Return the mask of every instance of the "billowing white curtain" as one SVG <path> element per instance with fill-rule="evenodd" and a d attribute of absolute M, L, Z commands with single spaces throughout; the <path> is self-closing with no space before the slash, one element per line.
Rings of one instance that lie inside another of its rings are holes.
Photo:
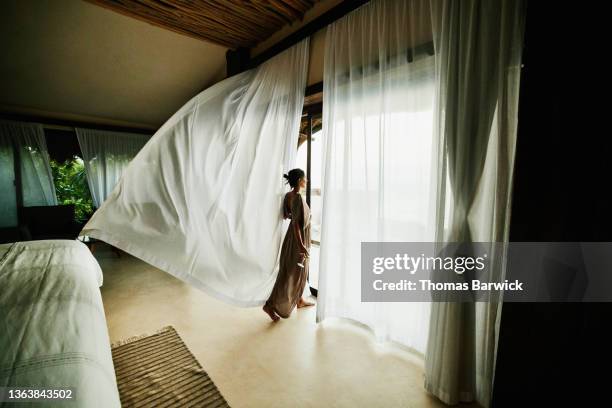
<path fill-rule="evenodd" d="M 75 128 L 80 148 L 82 152 L 88 184 L 90 189 L 95 207 L 99 207 L 113 190 L 130 162 L 151 137 L 150 135 L 80 128 Z"/>
<path fill-rule="evenodd" d="M 360 254 L 362 241 L 402 241 L 429 242 L 435 240 L 436 182 L 438 176 L 437 147 L 434 131 L 435 66 L 428 3 L 423 1 L 373 1 L 327 27 L 324 73 L 323 129 L 326 142 L 324 166 L 323 205 L 318 306 L 317 313 L 319 322 L 328 317 L 350 318 L 371 327 L 379 340 L 393 340 L 408 346 L 421 353 L 425 353 L 430 303 L 361 303 Z"/>
<path fill-rule="evenodd" d="M 524 10 L 523 1 L 487 0 L 373 0 L 327 28 L 324 80 L 324 128 L 326 144 L 324 172 L 318 320 L 334 316 L 354 319 L 371 327 L 379 338 L 394 340 L 425 354 L 426 389 L 448 404 L 476 400 L 486 407 L 490 399 L 495 360 L 496 324 L 501 311 L 498 303 L 360 303 L 360 245 L 361 241 L 507 242 L 512 170 L 516 135 L 518 91 Z M 499 270 L 503 267 L 503 254 L 494 257 L 493 268 Z"/>
<path fill-rule="evenodd" d="M 15 160 L 19 163 L 19 168 L 21 183 L 21 192 L 24 206 L 34 206 L 57 205 L 57 198 L 50 166 L 48 152 L 42 125 L 33 123 L 26 123 L 7 121 L 0 121 L 0 181 L 3 193 L 0 198 L 0 226 L 17 226 L 17 203 L 15 186 L 14 182 L 16 178 L 15 169 Z"/>
<path fill-rule="evenodd" d="M 283 229 L 281 206 L 286 189 L 281 175 L 290 169 L 295 159 L 299 125 L 303 104 L 308 58 L 308 39 L 255 68 L 225 80 L 200 93 L 185 105 L 166 122 L 131 162 L 116 187 L 85 227 L 83 233 L 110 243 L 172 274 L 221 299 L 244 306 L 262 304 L 269 295 L 278 272 L 278 259 Z"/>

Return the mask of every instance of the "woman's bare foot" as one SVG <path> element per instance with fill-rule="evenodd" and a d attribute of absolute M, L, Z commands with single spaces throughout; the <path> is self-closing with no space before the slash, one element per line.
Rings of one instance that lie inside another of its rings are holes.
<path fill-rule="evenodd" d="M 271 319 L 275 322 L 279 320 L 280 318 L 266 303 L 263 307 L 263 311 L 267 314 L 268 314 Z"/>
<path fill-rule="evenodd" d="M 297 304 L 297 308 L 300 308 L 312 306 L 314 305 L 314 303 L 306 301 L 302 298 L 301 297 Z"/>

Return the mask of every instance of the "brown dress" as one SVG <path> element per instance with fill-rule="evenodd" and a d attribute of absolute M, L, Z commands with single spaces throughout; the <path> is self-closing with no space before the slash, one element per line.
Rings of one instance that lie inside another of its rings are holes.
<path fill-rule="evenodd" d="M 302 195 L 289 192 L 285 195 L 283 206 L 284 217 L 292 219 L 284 239 L 281 251 L 279 265 L 279 272 L 272 292 L 266 303 L 272 309 L 282 318 L 288 318 L 302 296 L 308 276 L 309 266 L 309 259 L 302 260 L 301 255 L 303 251 L 295 232 L 295 223 L 297 223 L 302 235 L 303 244 L 310 252 L 310 210 Z M 297 264 L 302 262 L 303 268 Z"/>

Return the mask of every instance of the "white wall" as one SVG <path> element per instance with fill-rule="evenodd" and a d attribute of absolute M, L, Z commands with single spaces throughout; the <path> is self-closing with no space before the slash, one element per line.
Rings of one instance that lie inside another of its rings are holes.
<path fill-rule="evenodd" d="M 156 128 L 190 98 L 206 87 L 225 77 L 225 56 L 226 48 L 174 33 L 80 0 L 3 0 L 0 4 L 0 36 L 2 55 L 0 62 L 0 109 L 5 112 L 29 113 L 99 122 L 132 124 Z"/>

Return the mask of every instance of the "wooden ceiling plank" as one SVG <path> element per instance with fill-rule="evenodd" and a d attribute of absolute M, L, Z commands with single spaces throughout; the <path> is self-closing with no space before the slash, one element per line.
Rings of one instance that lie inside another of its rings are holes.
<path fill-rule="evenodd" d="M 240 1 L 236 2 L 229 0 L 207 0 L 206 2 L 200 5 L 200 7 L 212 8 L 214 10 L 221 9 L 230 15 L 243 17 L 254 24 L 266 29 L 269 29 L 270 25 L 278 24 L 276 20 L 267 15 L 257 14 L 258 10 L 253 8 L 249 3 Z"/>
<path fill-rule="evenodd" d="M 272 13 L 269 9 L 258 0 L 252 0 L 247 2 L 243 2 L 239 0 L 225 0 L 224 2 L 233 4 L 233 7 L 242 7 L 251 9 L 255 15 L 265 18 L 271 19 L 276 22 L 276 27 L 281 27 L 287 23 L 285 19 L 281 16 L 276 13 Z"/>
<path fill-rule="evenodd" d="M 190 22 L 194 26 L 204 24 L 214 29 L 229 33 L 239 37 L 248 42 L 252 39 L 253 35 L 257 35 L 259 30 L 254 27 L 245 27 L 238 25 L 228 24 L 228 19 L 221 19 L 209 12 L 189 10 L 177 5 L 177 7 L 185 14 L 181 17 L 181 21 L 186 22 Z"/>
<path fill-rule="evenodd" d="M 193 19 L 194 24 L 198 24 L 198 19 L 194 17 L 194 14 L 199 15 L 201 19 L 206 19 L 207 25 L 216 30 L 226 33 L 232 34 L 241 38 L 241 41 L 236 45 L 247 46 L 251 46 L 267 37 L 274 31 L 258 25 L 251 24 L 247 23 L 240 25 L 233 23 L 237 20 L 245 20 L 239 16 L 231 14 L 232 10 L 224 7 L 221 13 L 209 4 L 205 4 L 205 2 L 199 2 L 199 10 L 184 10 L 189 13 L 183 18 L 188 19 Z M 175 4 L 178 8 L 182 8 L 180 0 Z"/>
<path fill-rule="evenodd" d="M 294 0 L 297 2 L 303 5 L 304 8 L 305 6 L 306 11 L 313 7 L 315 2 L 310 0 Z"/>
<path fill-rule="evenodd" d="M 252 0 L 251 4 L 258 8 L 262 12 L 268 15 L 275 16 L 279 18 L 282 22 L 281 25 L 289 24 L 293 21 L 290 17 L 286 15 L 281 11 L 275 8 L 270 2 L 270 0 L 263 1 L 261 0 Z"/>
<path fill-rule="evenodd" d="M 302 2 L 298 0 L 279 0 L 283 3 L 295 10 L 303 17 L 303 15 L 310 7 L 306 6 L 305 3 Z"/>
<path fill-rule="evenodd" d="M 238 43 L 245 44 L 250 41 L 248 33 L 241 35 L 229 30 L 224 26 L 215 24 L 214 22 L 194 19 L 190 16 L 177 10 L 173 10 L 167 9 L 156 1 L 146 0 L 122 0 L 127 4 L 131 4 L 137 12 L 143 13 L 150 19 L 166 24 L 171 27 L 178 29 L 188 29 L 200 36 L 215 41 L 223 41 L 229 43 L 231 47 Z M 153 11 L 156 10 L 163 11 L 167 10 L 171 16 L 164 14 L 158 14 Z M 222 36 L 218 35 L 218 31 L 224 33 L 226 38 Z M 144 7 L 137 3 L 145 3 Z"/>
<path fill-rule="evenodd" d="M 280 0 L 269 0 L 270 4 L 274 10 L 283 14 L 290 20 L 289 23 L 291 23 L 302 18 L 302 14 L 289 5 L 284 2 Z"/>
<path fill-rule="evenodd" d="M 197 10 L 193 10 L 191 13 L 211 19 L 214 19 L 220 23 L 246 35 L 251 36 L 255 35 L 257 38 L 269 36 L 270 30 L 258 22 L 250 19 L 246 16 L 237 13 L 233 13 L 233 11 L 223 6 L 219 6 L 215 7 L 207 2 L 199 4 Z M 243 25 L 231 24 L 240 18 L 244 23 Z M 217 13 L 217 18 L 215 19 L 215 15 L 212 13 Z"/>
<path fill-rule="evenodd" d="M 241 18 L 258 27 L 263 31 L 269 33 L 272 27 L 276 28 L 277 23 L 274 19 L 270 18 L 266 15 L 263 15 L 255 10 L 249 11 L 244 8 L 228 6 L 226 2 L 215 0 L 210 1 L 211 5 L 226 12 L 235 18 Z M 206 3 L 208 6 L 209 2 Z"/>

